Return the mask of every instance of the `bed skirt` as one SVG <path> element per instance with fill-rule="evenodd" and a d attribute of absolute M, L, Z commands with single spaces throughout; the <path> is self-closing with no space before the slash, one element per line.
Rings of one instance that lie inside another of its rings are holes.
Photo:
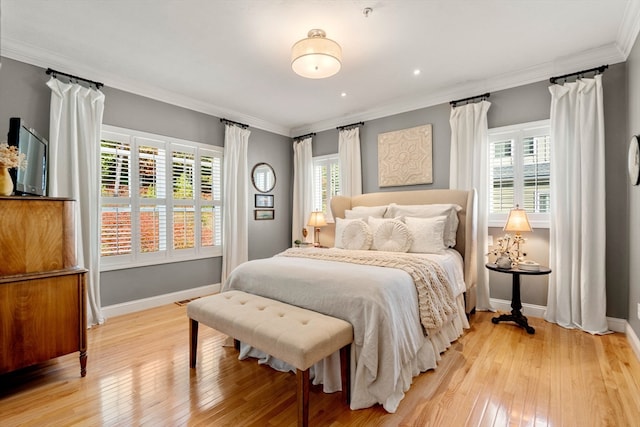
<path fill-rule="evenodd" d="M 463 334 L 463 330 L 469 328 L 469 324 L 465 314 L 465 303 L 463 295 L 459 295 L 456 300 L 458 311 L 437 331 L 430 330 L 424 338 L 423 344 L 414 356 L 403 364 L 399 378 L 394 391 L 381 402 L 371 394 L 365 392 L 358 395 L 352 393 L 350 406 L 352 410 L 367 408 L 380 403 L 388 413 L 395 413 L 402 399 L 411 386 L 413 378 L 423 372 L 436 368 L 442 354 Z M 331 393 L 341 391 L 340 364 L 339 351 L 312 366 L 310 373 L 314 385 L 322 384 L 324 393 Z M 256 358 L 260 364 L 266 364 L 277 370 L 285 372 L 290 371 L 295 373 L 295 368 L 252 347 L 241 344 L 239 359 Z M 351 350 L 351 374 L 352 384 L 356 377 L 355 373 L 357 368 L 356 363 L 358 348 L 354 343 Z M 358 387 L 363 390 L 367 387 Z"/>

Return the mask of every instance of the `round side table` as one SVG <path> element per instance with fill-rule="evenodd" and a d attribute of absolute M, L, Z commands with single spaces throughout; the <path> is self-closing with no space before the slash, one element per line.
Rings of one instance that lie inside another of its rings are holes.
<path fill-rule="evenodd" d="M 526 270 L 522 270 L 518 268 L 503 269 L 492 263 L 488 263 L 484 266 L 490 270 L 513 275 L 512 276 L 512 301 L 511 305 L 512 309 L 511 314 L 503 314 L 497 317 L 492 317 L 492 323 L 497 324 L 506 321 L 511 321 L 524 328 L 528 334 L 535 334 L 535 329 L 528 324 L 528 320 L 521 312 L 522 307 L 520 293 L 520 275 L 546 275 L 551 273 L 551 269 L 544 266 L 540 266 L 539 270 L 535 271 Z"/>

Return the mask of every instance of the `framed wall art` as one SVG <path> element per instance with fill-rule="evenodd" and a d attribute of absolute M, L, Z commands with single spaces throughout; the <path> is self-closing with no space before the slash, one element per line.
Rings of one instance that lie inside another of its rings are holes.
<path fill-rule="evenodd" d="M 379 187 L 386 187 L 425 184 L 433 183 L 432 168 L 432 124 L 396 131 L 378 134 L 378 180 Z"/>
<path fill-rule="evenodd" d="M 271 209 L 255 209 L 254 212 L 254 219 L 257 220 L 274 220 L 274 217 L 275 211 Z"/>
<path fill-rule="evenodd" d="M 274 195 L 259 194 L 255 194 L 255 203 L 254 203 L 256 208 L 274 208 Z"/>

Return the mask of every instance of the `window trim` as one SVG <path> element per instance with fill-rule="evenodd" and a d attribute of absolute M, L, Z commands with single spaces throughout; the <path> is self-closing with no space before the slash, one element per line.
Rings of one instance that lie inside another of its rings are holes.
<path fill-rule="evenodd" d="M 145 139 L 145 143 L 162 144 L 166 152 L 165 176 L 166 190 L 165 200 L 173 199 L 169 195 L 172 191 L 172 166 L 170 162 L 171 153 L 181 148 L 194 151 L 194 159 L 197 163 L 203 154 L 213 154 L 220 159 L 221 174 L 220 179 L 220 201 L 203 201 L 198 197 L 194 197 L 192 206 L 195 212 L 200 212 L 203 206 L 219 206 L 222 213 L 223 200 L 222 175 L 224 148 L 218 146 L 135 130 L 108 125 L 102 125 L 99 145 L 106 135 L 113 140 L 125 142 L 131 147 L 130 164 L 130 185 L 131 191 L 136 191 L 139 182 L 138 167 L 138 162 L 133 161 L 135 139 Z M 100 271 L 110 271 L 170 263 L 218 257 L 222 256 L 222 245 L 201 248 L 201 228 L 197 225 L 194 237 L 196 244 L 196 248 L 177 250 L 173 249 L 173 238 L 167 238 L 167 249 L 159 253 L 141 253 L 137 250 L 132 250 L 131 254 L 106 257 L 100 256 Z M 139 216 L 139 208 L 143 198 L 133 197 L 110 198 L 110 202 L 129 204 L 131 208 L 131 216 Z M 173 220 L 172 206 L 185 206 L 185 200 L 177 200 L 175 204 L 163 203 L 166 208 L 167 233 L 171 232 Z M 199 177 L 194 183 L 194 194 L 199 194 L 200 185 L 199 170 L 193 173 Z M 102 206 L 102 197 L 100 194 L 98 215 L 99 219 Z M 136 245 L 138 240 L 138 236 L 132 238 L 132 245 Z M 101 229 L 97 240 L 101 240 Z M 197 215 L 196 224 L 201 220 Z M 100 147 L 97 153 L 100 157 Z M 101 177 L 99 168 L 99 183 Z"/>
<path fill-rule="evenodd" d="M 488 137 L 487 156 L 489 156 L 491 143 L 502 135 L 520 133 L 521 140 L 527 137 L 540 135 L 539 129 L 544 129 L 550 136 L 550 119 L 541 120 L 493 128 L 488 129 Z M 549 228 L 551 219 L 550 213 L 531 213 L 527 212 L 528 219 L 533 228 Z M 508 213 L 495 213 L 487 212 L 488 227 L 503 228 L 507 220 Z M 523 151 L 524 149 L 523 144 L 515 144 L 512 155 L 520 160 L 518 167 L 522 168 Z M 522 197 L 520 187 L 517 192 L 514 186 L 514 196 L 517 200 Z M 490 175 L 487 178 L 487 185 L 491 187 Z M 491 191 L 488 191 L 487 197 L 490 198 Z M 488 207 L 492 201 L 488 199 Z"/>

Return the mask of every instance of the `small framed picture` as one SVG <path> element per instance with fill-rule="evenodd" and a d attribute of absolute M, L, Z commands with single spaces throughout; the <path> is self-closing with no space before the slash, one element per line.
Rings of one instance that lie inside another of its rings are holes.
<path fill-rule="evenodd" d="M 255 194 L 255 207 L 258 208 L 274 208 L 274 195 Z"/>
<path fill-rule="evenodd" d="M 254 219 L 257 220 L 273 220 L 275 211 L 271 209 L 255 209 L 254 212 Z"/>

